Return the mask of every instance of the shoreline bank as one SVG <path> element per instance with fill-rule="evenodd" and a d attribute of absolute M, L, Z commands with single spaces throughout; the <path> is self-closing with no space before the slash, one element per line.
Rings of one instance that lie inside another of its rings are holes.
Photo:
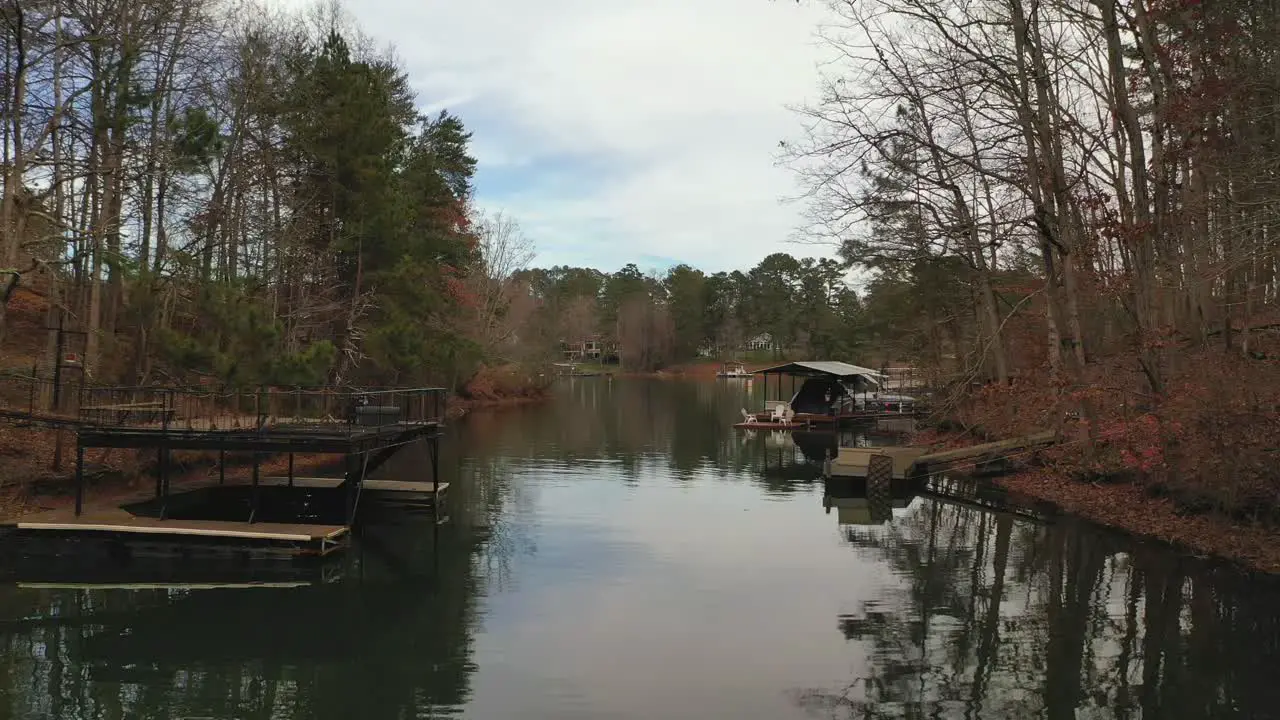
<path fill-rule="evenodd" d="M 1074 480 L 1049 468 L 1032 468 L 1017 473 L 992 479 L 995 484 L 1013 493 L 1050 503 L 1063 512 L 1099 525 L 1169 544 L 1183 551 L 1202 557 L 1211 557 L 1237 565 L 1246 570 L 1280 575 L 1280 528 L 1244 523 L 1214 513 L 1191 513 L 1182 509 L 1170 498 L 1149 495 L 1144 489 L 1126 481 L 1108 483 Z"/>
<path fill-rule="evenodd" d="M 1137 537 L 1163 542 L 1197 557 L 1211 557 L 1237 566 L 1246 571 L 1280 574 L 1280 528 L 1244 522 L 1213 512 L 1193 512 L 1179 506 L 1173 498 L 1158 495 L 1128 479 L 1118 478 L 1090 480 L 1080 479 L 1048 462 L 987 479 L 995 486 L 1028 500 L 1047 503 L 1064 514 Z M 916 442 L 942 448 L 960 447 L 972 443 L 962 441 L 963 433 L 926 429 L 918 433 Z"/>
<path fill-rule="evenodd" d="M 544 402 L 550 397 L 549 393 L 543 392 L 539 394 L 475 399 L 467 398 L 454 398 L 450 400 L 446 413 L 446 419 L 451 420 L 461 419 L 475 411 L 508 408 Z"/>

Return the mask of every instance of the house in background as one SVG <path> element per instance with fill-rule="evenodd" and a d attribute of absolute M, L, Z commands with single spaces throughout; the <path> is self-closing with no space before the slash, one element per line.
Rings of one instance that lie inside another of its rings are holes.
<path fill-rule="evenodd" d="M 594 335 L 571 341 L 561 341 L 561 349 L 565 361 L 572 362 L 615 362 L 618 355 L 617 343 L 611 341 L 599 335 Z"/>
<path fill-rule="evenodd" d="M 746 341 L 743 346 L 743 350 L 751 351 L 770 350 L 774 348 L 773 338 L 771 334 L 767 333 L 762 333 Z"/>

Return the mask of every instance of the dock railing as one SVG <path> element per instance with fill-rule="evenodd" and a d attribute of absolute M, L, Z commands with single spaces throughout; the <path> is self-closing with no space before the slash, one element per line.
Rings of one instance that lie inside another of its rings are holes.
<path fill-rule="evenodd" d="M 82 425 L 101 428 L 197 432 L 254 432 L 266 429 L 355 433 L 386 425 L 443 423 L 446 407 L 446 391 L 442 388 L 391 388 L 276 387 L 230 388 L 206 386 L 165 387 L 84 387 L 79 400 L 79 420 Z"/>
<path fill-rule="evenodd" d="M 39 366 L 27 369 L 21 368 L 10 368 L 0 371 L 0 413 L 10 418 L 73 423 L 78 415 L 78 400 L 82 383 L 64 378 L 58 379 L 44 376 Z"/>

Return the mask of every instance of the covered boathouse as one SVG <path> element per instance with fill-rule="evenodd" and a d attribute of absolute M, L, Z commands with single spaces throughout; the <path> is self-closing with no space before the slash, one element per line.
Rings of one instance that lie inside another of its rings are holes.
<path fill-rule="evenodd" d="M 766 410 L 760 417 L 766 419 L 772 417 L 775 406 L 782 403 L 792 411 L 791 421 L 802 424 L 835 423 L 846 421 L 868 420 L 915 413 L 917 402 L 915 398 L 883 392 L 884 374 L 873 369 L 836 361 L 797 361 L 755 371 L 763 380 Z"/>

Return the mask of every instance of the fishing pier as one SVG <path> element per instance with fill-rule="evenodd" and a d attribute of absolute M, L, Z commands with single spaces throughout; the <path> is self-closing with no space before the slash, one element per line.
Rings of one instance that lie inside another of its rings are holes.
<path fill-rule="evenodd" d="M 23 534 L 113 538 L 166 544 L 263 547 L 289 555 L 326 555 L 346 546 L 363 496 L 372 495 L 426 508 L 436 515 L 447 484 L 440 481 L 439 454 L 446 407 L 445 390 L 438 388 L 351 389 L 307 388 L 228 390 L 199 387 L 82 387 L 74 415 L 47 413 L 31 420 L 75 430 L 75 507 L 35 511 L 19 517 L 12 525 Z M 98 448 L 127 449 L 155 456 L 154 487 L 127 497 L 97 498 L 87 482 L 85 451 Z M 430 460 L 421 477 L 398 480 L 373 480 L 368 476 L 401 449 L 412 444 L 424 445 Z M 174 451 L 217 453 L 216 478 L 173 487 Z M 332 456 L 342 473 L 336 477 L 306 477 L 295 474 L 295 455 Z M 228 474 L 228 455 L 250 458 L 248 473 Z M 286 473 L 264 476 L 263 462 L 287 457 Z"/>

